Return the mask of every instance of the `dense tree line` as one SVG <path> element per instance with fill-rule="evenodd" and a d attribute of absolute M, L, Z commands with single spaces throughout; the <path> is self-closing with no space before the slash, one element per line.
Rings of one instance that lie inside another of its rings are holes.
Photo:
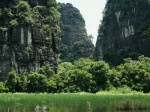
<path fill-rule="evenodd" d="M 112 88 L 119 88 L 125 86 L 127 86 L 133 90 L 144 92 L 150 92 L 150 58 L 142 56 L 140 56 L 137 60 L 133 60 L 129 58 L 125 59 L 124 58 L 124 63 L 123 63 L 118 66 L 114 67 L 110 67 L 110 65 L 104 61 L 94 61 L 90 59 L 84 58 L 82 58 L 78 60 L 73 63 L 69 62 L 64 62 L 59 65 L 59 71 L 56 75 L 48 64 L 40 68 L 37 72 L 33 72 L 28 75 L 29 76 L 21 75 L 17 75 L 15 71 L 11 71 L 8 76 L 8 79 L 4 82 L 0 82 L 0 92 L 47 92 L 51 93 L 68 92 L 90 92 L 94 93 L 103 90 L 109 90 Z"/>

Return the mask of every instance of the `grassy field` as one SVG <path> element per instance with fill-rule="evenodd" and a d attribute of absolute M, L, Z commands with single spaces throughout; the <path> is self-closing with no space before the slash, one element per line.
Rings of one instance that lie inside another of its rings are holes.
<path fill-rule="evenodd" d="M 27 106 L 34 107 L 37 105 L 46 105 L 51 108 L 57 107 L 64 107 L 73 108 L 71 109 L 78 107 L 80 110 L 81 108 L 80 107 L 91 110 L 97 109 L 102 110 L 102 109 L 107 110 L 150 110 L 150 94 L 135 93 L 131 94 L 117 94 L 101 93 L 97 94 L 83 93 L 71 93 L 51 94 L 37 94 L 19 93 L 13 93 L 15 94 L 7 93 L 0 93 L 0 107 L 6 107 L 23 106 Z"/>

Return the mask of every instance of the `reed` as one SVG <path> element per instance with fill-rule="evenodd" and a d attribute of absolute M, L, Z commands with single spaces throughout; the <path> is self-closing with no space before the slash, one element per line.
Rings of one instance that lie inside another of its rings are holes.
<path fill-rule="evenodd" d="M 59 107 L 63 108 L 63 107 L 75 110 L 79 109 L 79 111 L 84 110 L 91 111 L 102 110 L 142 110 L 149 109 L 150 111 L 150 94 L 111 94 L 107 93 L 101 94 L 79 93 L 70 93 L 52 94 L 43 93 L 45 94 L 40 94 L 16 93 L 12 94 L 10 93 L 1 93 L 0 96 L 0 107 L 12 107 L 19 106 L 36 107 L 36 105 L 46 105 L 51 109 L 55 107 L 59 108 Z"/>

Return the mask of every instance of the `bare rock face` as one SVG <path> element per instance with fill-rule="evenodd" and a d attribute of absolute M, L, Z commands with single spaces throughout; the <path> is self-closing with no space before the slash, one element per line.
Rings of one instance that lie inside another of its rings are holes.
<path fill-rule="evenodd" d="M 103 59 L 115 65 L 120 64 L 124 58 L 129 58 L 127 57 L 135 58 L 139 56 L 140 55 L 150 56 L 150 28 L 150 11 L 149 13 L 150 8 L 150 4 L 149 0 L 107 0 L 107 1 L 103 14 L 103 19 L 99 27 L 98 35 L 94 56 L 97 60 L 102 59 Z"/>
<path fill-rule="evenodd" d="M 57 62 L 59 50 L 59 39 L 60 41 L 59 34 L 60 33 L 59 22 L 60 14 L 57 12 L 55 0 L 53 0 L 53 3 L 45 2 L 40 1 L 40 5 L 38 4 L 38 0 L 33 6 L 33 2 L 27 1 L 17 1 L 17 0 L 12 2 L 4 2 L 2 7 L 1 5 L 0 8 L 0 22 L 1 20 L 0 27 L 0 81 L 4 81 L 6 79 L 7 75 L 11 70 L 15 70 L 18 74 L 23 74 L 27 75 L 28 73 L 32 71 L 36 71 L 42 66 L 46 64 L 50 64 L 54 71 L 57 72 L 57 68 L 58 64 Z"/>

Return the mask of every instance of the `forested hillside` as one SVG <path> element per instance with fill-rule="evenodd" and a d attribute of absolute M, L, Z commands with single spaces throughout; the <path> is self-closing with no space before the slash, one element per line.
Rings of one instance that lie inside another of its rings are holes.
<path fill-rule="evenodd" d="M 90 36 L 87 35 L 87 32 L 85 28 L 85 22 L 80 12 L 77 8 L 73 7 L 73 5 L 69 3 L 65 4 L 63 3 L 59 3 L 58 6 L 60 6 L 59 12 L 61 13 L 60 26 L 61 26 L 62 36 L 60 44 L 60 59 L 63 61 L 69 61 L 73 62 L 75 60 L 79 58 L 91 58 L 93 53 L 94 47 L 94 46 L 91 40 Z"/>
<path fill-rule="evenodd" d="M 150 5 L 150 1 L 148 0 L 107 0 L 107 2 L 105 8 L 103 12 L 103 18 L 102 22 L 99 27 L 98 36 L 96 44 L 96 48 L 94 54 L 95 59 L 100 60 L 98 59 L 103 59 L 109 62 L 114 65 L 118 65 L 122 62 L 124 58 L 130 57 L 136 60 L 138 56 L 142 54 L 146 56 L 150 56 Z"/>

